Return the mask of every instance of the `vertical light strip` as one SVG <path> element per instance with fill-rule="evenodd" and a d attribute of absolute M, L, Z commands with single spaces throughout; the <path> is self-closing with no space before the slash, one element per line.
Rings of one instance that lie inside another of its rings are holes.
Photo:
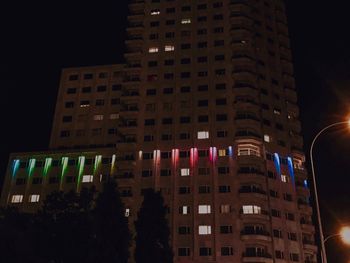
<path fill-rule="evenodd" d="M 280 158 L 278 153 L 274 153 L 274 162 L 277 173 L 278 173 L 279 177 L 281 177 L 281 171 Z"/>
<path fill-rule="evenodd" d="M 28 176 L 29 178 L 32 177 L 35 167 L 36 161 L 36 159 L 31 159 L 29 160 L 28 171 Z"/>
<path fill-rule="evenodd" d="M 172 149 L 172 162 L 173 166 L 177 166 L 176 165 L 179 159 L 179 149 Z"/>
<path fill-rule="evenodd" d="M 217 159 L 217 148 L 215 147 L 210 147 L 209 150 L 209 158 L 212 163 L 215 163 Z"/>
<path fill-rule="evenodd" d="M 234 147 L 230 146 L 228 148 L 228 155 L 231 157 L 233 157 L 233 148 Z"/>
<path fill-rule="evenodd" d="M 20 166 L 20 161 L 19 159 L 15 159 L 14 161 L 13 159 L 12 172 L 12 178 L 14 179 L 16 176 L 18 170 Z"/>
<path fill-rule="evenodd" d="M 93 172 L 95 176 L 97 172 L 98 171 L 101 164 L 102 159 L 102 155 L 96 155 L 94 165 L 94 170 Z"/>
<path fill-rule="evenodd" d="M 158 165 L 160 162 L 160 150 L 154 150 L 153 155 L 154 161 L 154 165 Z"/>
<path fill-rule="evenodd" d="M 196 148 L 191 148 L 190 151 L 190 164 L 192 169 L 190 170 L 192 171 L 198 160 L 198 149 Z"/>
<path fill-rule="evenodd" d="M 140 150 L 139 153 L 139 160 L 142 160 L 143 153 L 144 152 Z"/>
<path fill-rule="evenodd" d="M 46 177 L 48 174 L 52 164 L 52 158 L 46 158 L 45 161 L 43 172 L 43 177 Z"/>
<path fill-rule="evenodd" d="M 291 177 L 292 181 L 293 187 L 295 187 L 295 180 L 294 171 L 293 162 L 291 157 L 288 157 L 287 159 L 288 163 L 289 173 Z"/>
<path fill-rule="evenodd" d="M 77 188 L 77 192 L 79 192 L 81 183 L 81 180 L 83 175 L 85 163 L 85 156 L 80 156 L 78 159 L 78 165 L 77 167 L 78 171 Z"/>
<path fill-rule="evenodd" d="M 68 162 L 69 158 L 67 157 L 62 157 L 61 161 L 62 171 L 61 169 L 60 185 L 60 190 L 62 190 L 63 183 L 65 175 L 67 171 L 68 166 Z"/>
<path fill-rule="evenodd" d="M 115 168 L 116 160 L 116 156 L 114 153 L 112 156 L 111 163 L 111 167 L 110 174 L 113 175 L 115 171 L 116 166 Z"/>

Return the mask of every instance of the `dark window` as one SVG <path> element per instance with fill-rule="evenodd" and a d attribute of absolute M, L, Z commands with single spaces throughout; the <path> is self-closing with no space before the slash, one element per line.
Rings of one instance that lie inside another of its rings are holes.
<path fill-rule="evenodd" d="M 67 94 L 75 94 L 77 91 L 77 89 L 75 88 L 68 88 L 67 90 Z"/>
<path fill-rule="evenodd" d="M 155 124 L 155 119 L 145 119 L 144 125 L 147 126 L 154 126 Z"/>
<path fill-rule="evenodd" d="M 74 74 L 69 76 L 69 81 L 73 81 L 78 80 L 79 77 L 78 74 Z"/>
<path fill-rule="evenodd" d="M 192 87 L 187 86 L 183 86 L 183 88 L 182 86 L 180 90 L 181 92 L 182 93 L 186 93 L 190 92 L 191 88 Z"/>
<path fill-rule="evenodd" d="M 180 118 L 180 123 L 190 123 L 191 122 L 191 118 L 188 116 L 183 116 L 181 117 Z"/>
<path fill-rule="evenodd" d="M 171 176 L 171 170 L 169 169 L 162 169 L 160 173 L 160 176 Z"/>
<path fill-rule="evenodd" d="M 92 90 L 92 88 L 90 87 L 83 87 L 82 89 L 82 93 L 90 93 Z"/>
<path fill-rule="evenodd" d="M 202 256 L 211 256 L 212 252 L 211 248 L 205 247 L 200 247 L 199 250 L 199 255 Z"/>
<path fill-rule="evenodd" d="M 202 116 L 198 116 L 198 122 L 203 123 L 204 122 L 208 122 L 209 120 L 209 119 L 208 115 L 200 115 Z"/>
<path fill-rule="evenodd" d="M 93 74 L 91 73 L 87 73 L 85 74 L 84 75 L 84 79 L 87 79 L 85 80 L 89 79 L 93 79 Z"/>
<path fill-rule="evenodd" d="M 217 114 L 216 117 L 216 121 L 227 121 L 227 119 L 228 119 L 226 114 Z"/>
<path fill-rule="evenodd" d="M 98 86 L 97 88 L 97 92 L 105 92 L 107 90 L 107 86 L 103 85 L 102 86 Z"/>
<path fill-rule="evenodd" d="M 219 193 L 229 193 L 230 191 L 230 186 L 226 185 L 222 185 L 220 186 L 219 187 Z"/>
<path fill-rule="evenodd" d="M 66 123 L 68 122 L 72 122 L 72 118 L 73 120 L 72 116 L 63 116 L 62 121 Z"/>
<path fill-rule="evenodd" d="M 178 248 L 178 256 L 190 256 L 190 248 Z"/>
<path fill-rule="evenodd" d="M 65 102 L 65 108 L 73 108 L 74 106 L 74 102 L 70 101 L 69 102 Z"/>
<path fill-rule="evenodd" d="M 197 103 L 198 107 L 207 107 L 208 105 L 208 100 L 199 100 Z"/>

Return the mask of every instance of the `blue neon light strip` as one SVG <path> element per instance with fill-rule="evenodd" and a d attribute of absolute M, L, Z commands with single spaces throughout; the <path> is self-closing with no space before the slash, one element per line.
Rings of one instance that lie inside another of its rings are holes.
<path fill-rule="evenodd" d="M 278 173 L 279 177 L 281 177 L 281 171 L 280 158 L 278 153 L 274 153 L 274 162 L 277 173 Z"/>
<path fill-rule="evenodd" d="M 15 178 L 18 170 L 20 166 L 20 161 L 19 159 L 15 159 L 14 161 L 13 159 L 12 173 L 12 177 Z"/>
<path fill-rule="evenodd" d="M 288 164 L 289 174 L 290 174 L 293 185 L 295 188 L 295 180 L 294 169 L 293 162 L 291 157 L 287 157 Z"/>

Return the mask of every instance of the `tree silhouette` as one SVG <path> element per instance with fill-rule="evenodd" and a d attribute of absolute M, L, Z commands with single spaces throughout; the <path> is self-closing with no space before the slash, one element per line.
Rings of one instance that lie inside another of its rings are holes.
<path fill-rule="evenodd" d="M 169 244 L 170 232 L 166 217 L 167 209 L 164 205 L 164 201 L 160 192 L 156 192 L 152 189 L 145 191 L 143 203 L 138 213 L 138 217 L 135 223 L 136 233 L 136 240 L 135 259 L 137 263 L 173 263 L 173 253 Z"/>
<path fill-rule="evenodd" d="M 97 255 L 96 262 L 115 263 L 127 263 L 129 257 L 130 235 L 128 225 L 128 220 L 125 214 L 125 209 L 120 197 L 120 195 L 118 191 L 116 182 L 112 181 L 109 181 L 104 184 L 103 191 L 99 193 L 98 197 L 96 201 L 96 206 L 94 212 L 96 241 Z"/>

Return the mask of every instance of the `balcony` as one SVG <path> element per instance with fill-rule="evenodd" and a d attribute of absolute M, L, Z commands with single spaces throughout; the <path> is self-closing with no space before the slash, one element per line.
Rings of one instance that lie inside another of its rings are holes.
<path fill-rule="evenodd" d="M 305 239 L 303 241 L 303 246 L 304 250 L 313 251 L 311 252 L 316 252 L 318 251 L 318 247 L 316 245 L 314 241 Z"/>
<path fill-rule="evenodd" d="M 243 197 L 252 198 L 256 199 L 259 198 L 266 199 L 267 201 L 266 191 L 263 190 L 259 188 L 254 187 L 250 187 L 246 186 L 248 187 L 241 187 L 239 190 L 239 195 Z"/>
<path fill-rule="evenodd" d="M 272 255 L 266 252 L 254 252 L 256 253 L 249 252 L 245 252 L 242 254 L 242 258 L 243 262 L 260 263 L 273 263 Z"/>
<path fill-rule="evenodd" d="M 142 15 L 144 14 L 145 2 L 140 0 L 136 0 L 132 2 L 129 5 L 129 9 L 131 14 L 134 15 Z"/>
<path fill-rule="evenodd" d="M 251 230 L 245 229 L 241 231 L 241 239 L 244 241 L 262 241 L 271 242 L 272 240 L 270 233 L 265 230 L 257 230 L 259 229 Z"/>

